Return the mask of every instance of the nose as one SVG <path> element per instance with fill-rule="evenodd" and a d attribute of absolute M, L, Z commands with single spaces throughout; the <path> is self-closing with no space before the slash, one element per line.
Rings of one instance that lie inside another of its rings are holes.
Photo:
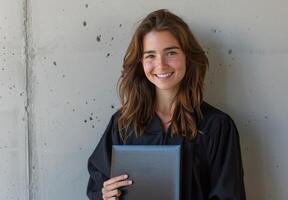
<path fill-rule="evenodd" d="M 157 55 L 156 62 L 156 66 L 158 67 L 162 67 L 160 68 L 165 67 L 167 66 L 167 63 L 165 57 L 166 56 L 160 55 L 158 57 Z"/>

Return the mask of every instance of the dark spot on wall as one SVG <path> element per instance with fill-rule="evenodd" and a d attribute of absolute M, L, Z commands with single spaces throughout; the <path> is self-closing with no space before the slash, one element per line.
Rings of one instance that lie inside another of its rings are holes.
<path fill-rule="evenodd" d="M 57 66 L 57 64 L 55 60 L 53 63 L 54 66 Z"/>
<path fill-rule="evenodd" d="M 75 109 L 72 109 L 73 112 L 75 112 Z"/>
<path fill-rule="evenodd" d="M 93 126 L 92 124 L 92 128 L 95 128 L 94 124 Z"/>
<path fill-rule="evenodd" d="M 11 90 L 14 88 L 15 89 L 16 88 L 15 85 L 13 85 L 8 88 Z"/>
<path fill-rule="evenodd" d="M 87 22 L 85 20 L 83 23 L 84 28 L 86 25 L 87 27 Z"/>
<path fill-rule="evenodd" d="M 4 69 L 6 68 L 2 68 L 2 71 L 6 70 Z"/>
<path fill-rule="evenodd" d="M 85 104 L 88 104 L 88 101 L 86 101 Z"/>
<path fill-rule="evenodd" d="M 116 107 L 113 105 L 111 105 L 111 108 L 114 109 Z"/>
<path fill-rule="evenodd" d="M 89 117 L 90 121 L 92 121 L 94 119 L 91 117 Z"/>
<path fill-rule="evenodd" d="M 97 42 L 100 42 L 101 40 L 101 35 L 98 35 L 96 38 Z"/>
<path fill-rule="evenodd" d="M 88 4 L 85 4 L 85 7 L 88 8 Z"/>
<path fill-rule="evenodd" d="M 65 78 L 67 76 L 64 74 L 63 73 L 62 78 Z"/>
<path fill-rule="evenodd" d="M 93 99 L 94 103 L 96 100 L 94 97 Z"/>
<path fill-rule="evenodd" d="M 277 163 L 276 168 L 279 168 L 279 164 L 278 165 Z"/>
<path fill-rule="evenodd" d="M 106 57 L 109 57 L 110 55 L 110 53 L 107 53 Z"/>
<path fill-rule="evenodd" d="M 216 33 L 218 31 L 215 29 L 211 29 L 211 32 Z"/>
<path fill-rule="evenodd" d="M 268 116 L 265 116 L 265 119 L 268 119 Z"/>
<path fill-rule="evenodd" d="M 122 27 L 122 24 L 119 24 L 119 27 Z"/>
<path fill-rule="evenodd" d="M 228 52 L 229 56 L 232 52 L 232 49 L 231 48 Z"/>
<path fill-rule="evenodd" d="M 87 120 L 85 118 L 84 123 L 87 123 Z"/>
<path fill-rule="evenodd" d="M 35 170 L 35 166 L 32 166 L 32 169 Z"/>
<path fill-rule="evenodd" d="M 48 143 L 44 142 L 44 146 L 47 146 L 47 144 Z"/>
<path fill-rule="evenodd" d="M 112 37 L 111 40 L 114 40 L 114 37 Z"/>
<path fill-rule="evenodd" d="M 82 150 L 82 147 L 80 147 L 79 150 Z"/>
<path fill-rule="evenodd" d="M 93 116 L 93 112 L 89 114 L 91 115 L 92 116 Z"/>
<path fill-rule="evenodd" d="M 100 122 L 101 120 L 96 116 L 97 121 Z"/>

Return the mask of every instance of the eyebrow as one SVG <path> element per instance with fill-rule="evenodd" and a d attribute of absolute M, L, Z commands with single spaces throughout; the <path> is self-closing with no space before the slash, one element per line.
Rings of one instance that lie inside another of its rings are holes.
<path fill-rule="evenodd" d="M 171 46 L 173 47 L 168 47 L 164 49 L 164 51 L 168 51 L 174 49 L 180 49 L 180 48 L 176 46 Z M 157 51 L 151 50 L 149 51 L 144 51 L 143 54 L 155 53 Z"/>

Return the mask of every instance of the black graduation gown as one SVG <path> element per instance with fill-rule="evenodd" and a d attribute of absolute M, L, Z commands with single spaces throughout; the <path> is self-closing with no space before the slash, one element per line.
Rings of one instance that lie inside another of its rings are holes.
<path fill-rule="evenodd" d="M 203 117 L 199 124 L 199 131 L 196 137 L 193 141 L 187 141 L 183 136 L 173 136 L 169 130 L 167 134 L 163 133 L 160 118 L 156 115 L 146 127 L 143 136 L 139 137 L 134 136 L 130 136 L 127 141 L 126 145 L 133 144 L 150 145 L 181 144 L 183 152 L 182 159 L 182 165 L 181 200 L 246 200 L 243 178 L 244 178 L 238 132 L 233 120 L 225 113 L 213 107 L 204 101 L 201 106 Z M 112 117 L 105 131 L 96 148 L 88 160 L 88 169 L 90 177 L 87 189 L 87 195 L 90 200 L 98 200 L 102 199 L 102 193 L 101 191 L 104 181 L 108 179 L 110 175 L 110 170 L 111 148 L 112 144 L 123 144 L 120 139 L 117 127 L 117 116 L 120 116 L 118 111 Z"/>

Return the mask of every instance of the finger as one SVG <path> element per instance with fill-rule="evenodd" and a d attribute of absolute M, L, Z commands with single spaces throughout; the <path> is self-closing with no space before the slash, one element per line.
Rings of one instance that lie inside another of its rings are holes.
<path fill-rule="evenodd" d="M 106 192 L 117 189 L 121 187 L 127 186 L 132 184 L 132 181 L 130 180 L 124 180 L 126 181 L 122 181 L 111 184 L 104 188 Z"/>
<path fill-rule="evenodd" d="M 108 191 L 110 192 L 103 193 L 103 198 L 119 197 L 121 196 L 121 191 L 117 189 L 116 190 Z"/>
<path fill-rule="evenodd" d="M 104 182 L 103 186 L 106 187 L 106 186 L 114 183 L 117 182 L 124 180 L 128 178 L 128 175 L 124 174 L 126 175 L 122 175 L 115 177 L 114 177 Z"/>

